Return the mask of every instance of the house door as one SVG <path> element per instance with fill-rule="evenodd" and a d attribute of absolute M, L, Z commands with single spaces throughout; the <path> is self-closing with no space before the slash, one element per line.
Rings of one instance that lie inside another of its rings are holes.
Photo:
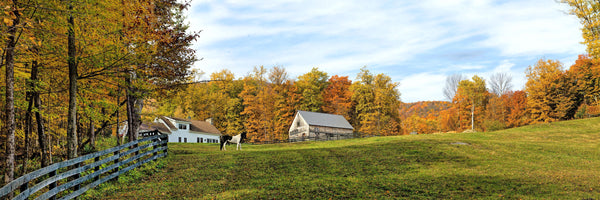
<path fill-rule="evenodd" d="M 184 138 L 184 143 L 187 143 L 187 138 Z"/>

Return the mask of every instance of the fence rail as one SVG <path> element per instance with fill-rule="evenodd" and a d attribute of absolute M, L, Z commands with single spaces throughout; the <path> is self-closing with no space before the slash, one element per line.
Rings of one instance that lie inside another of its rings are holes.
<path fill-rule="evenodd" d="M 120 146 L 89 154 L 69 160 L 53 164 L 22 176 L 0 188 L 0 199 L 5 198 L 17 190 L 18 194 L 12 199 L 27 199 L 30 197 L 38 196 L 34 199 L 55 199 L 64 191 L 69 191 L 59 199 L 72 199 L 82 194 L 88 190 L 105 182 L 112 179 L 118 178 L 118 176 L 147 162 L 152 161 L 167 155 L 168 148 L 167 144 L 168 140 L 167 135 L 156 135 L 127 143 Z M 37 192 L 47 187 L 49 189 L 42 194 L 36 195 Z M 29 184 L 35 182 L 30 188 Z M 148 142 L 147 144 L 139 145 L 139 144 Z M 122 150 L 129 148 L 126 152 Z M 81 187 L 82 184 L 86 184 L 85 186 Z M 85 164 L 86 161 L 91 163 Z M 61 181 L 67 179 L 67 181 Z"/>

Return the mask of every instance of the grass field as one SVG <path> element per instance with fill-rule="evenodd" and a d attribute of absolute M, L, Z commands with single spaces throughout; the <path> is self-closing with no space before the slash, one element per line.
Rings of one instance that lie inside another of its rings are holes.
<path fill-rule="evenodd" d="M 229 146 L 229 151 L 221 152 L 215 144 L 169 144 L 169 157 L 160 161 L 157 168 L 143 168 L 120 180 L 101 187 L 88 193 L 87 198 L 124 199 L 352 199 L 383 199 L 396 198 L 421 199 L 600 199 L 600 118 L 594 118 L 547 124 L 536 125 L 488 133 L 465 133 L 378 137 L 337 141 L 263 145 L 243 145 L 243 151 L 235 151 L 235 146 Z"/>

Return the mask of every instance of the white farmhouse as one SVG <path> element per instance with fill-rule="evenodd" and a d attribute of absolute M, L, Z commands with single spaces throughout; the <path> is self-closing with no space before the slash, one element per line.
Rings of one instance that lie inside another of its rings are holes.
<path fill-rule="evenodd" d="M 140 128 L 140 132 L 144 131 L 148 131 L 157 130 L 164 134 L 168 134 L 169 136 L 168 142 L 189 143 L 220 143 L 219 139 L 222 134 L 218 129 L 211 124 L 210 119 L 206 121 L 191 120 L 191 119 L 188 120 L 177 118 L 163 116 L 157 118 L 151 123 L 147 123 L 143 124 Z"/>
<path fill-rule="evenodd" d="M 332 140 L 352 138 L 353 136 L 353 128 L 350 124 L 343 116 L 339 115 L 304 111 L 298 111 L 289 130 L 289 140 L 292 141 L 317 140 Z"/>

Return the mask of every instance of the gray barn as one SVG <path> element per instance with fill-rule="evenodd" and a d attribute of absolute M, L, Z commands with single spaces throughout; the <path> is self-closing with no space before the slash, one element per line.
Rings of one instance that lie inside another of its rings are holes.
<path fill-rule="evenodd" d="M 339 115 L 304 111 L 298 111 L 289 130 L 289 137 L 290 141 L 320 140 L 332 140 L 352 138 L 353 136 L 353 128 L 347 120 L 343 116 Z"/>

